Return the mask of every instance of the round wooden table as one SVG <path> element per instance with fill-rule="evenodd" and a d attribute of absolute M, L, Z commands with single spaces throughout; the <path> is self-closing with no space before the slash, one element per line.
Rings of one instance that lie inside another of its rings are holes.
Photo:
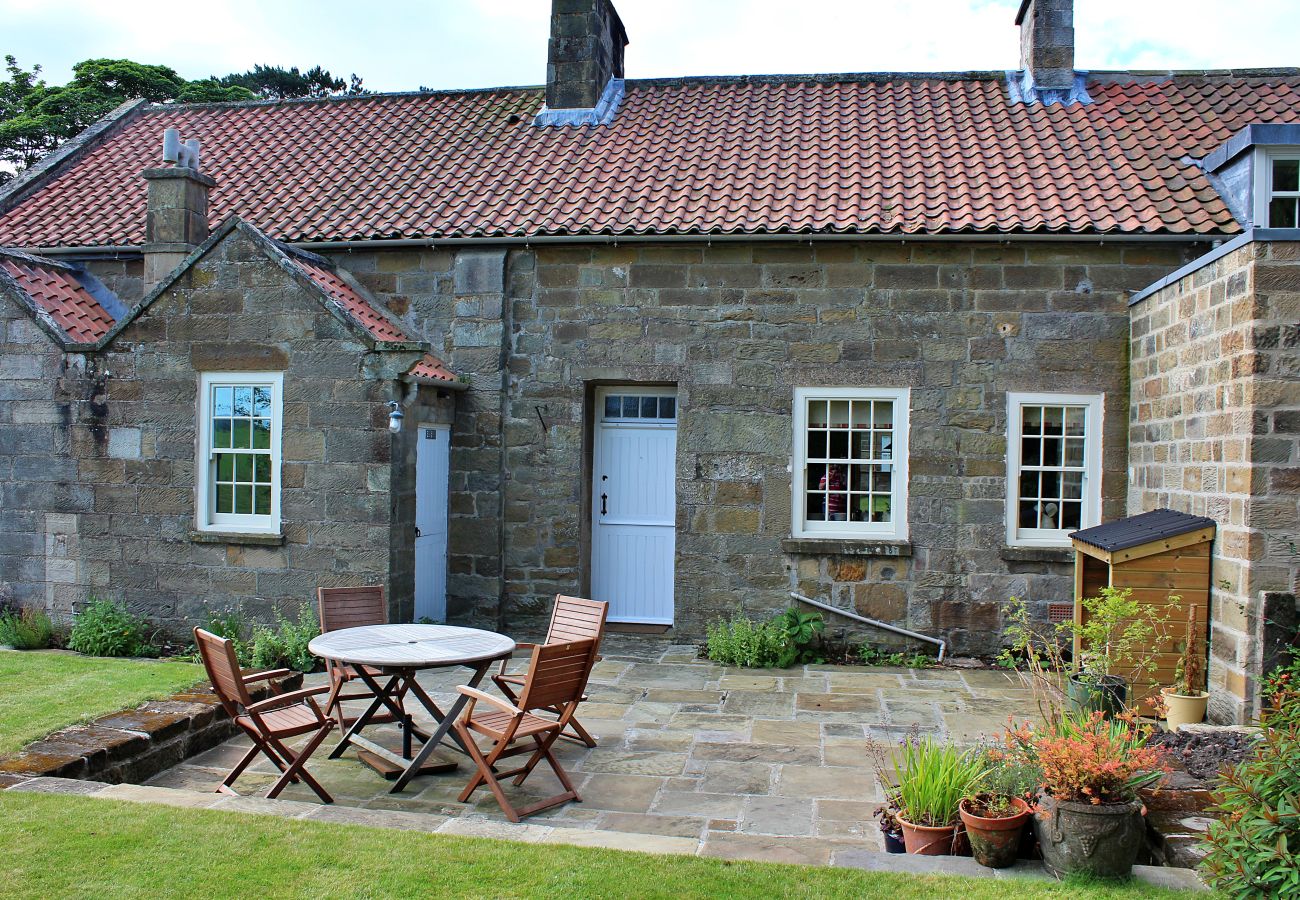
<path fill-rule="evenodd" d="M 329 756 L 336 759 L 353 743 L 401 769 L 391 792 L 399 792 L 423 768 L 430 754 L 448 735 L 457 740 L 450 728 L 469 699 L 460 693 L 445 714 L 415 680 L 419 670 L 463 665 L 474 672 L 467 685 L 477 687 L 493 662 L 511 656 L 517 645 L 511 638 L 478 629 L 441 625 L 398 624 L 354 627 L 321 634 L 308 644 L 311 654 L 351 667 L 376 696 Z M 361 735 L 362 730 L 381 709 L 386 706 L 403 728 L 403 751 L 401 756 Z M 439 725 L 418 752 L 412 755 L 412 735 L 419 735 L 410 717 L 394 699 L 407 693 L 415 697 Z M 379 678 L 368 669 L 379 669 Z"/>

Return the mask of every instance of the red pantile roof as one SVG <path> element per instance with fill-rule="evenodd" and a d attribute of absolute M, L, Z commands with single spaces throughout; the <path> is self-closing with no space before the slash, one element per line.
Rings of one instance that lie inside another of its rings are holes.
<path fill-rule="evenodd" d="M 94 343 L 107 334 L 115 324 L 115 319 L 92 293 L 89 286 L 94 283 L 85 272 L 65 264 L 26 255 L 0 253 L 0 272 L 12 279 L 29 300 L 30 305 L 45 313 L 69 343 L 84 344 Z"/>
<path fill-rule="evenodd" d="M 437 358 L 431 354 L 427 354 L 406 373 L 414 378 L 453 384 L 459 383 L 456 376 Z"/>
<path fill-rule="evenodd" d="M 1097 76 L 1087 84 L 1093 104 L 1029 105 L 1011 101 L 1004 76 L 814 76 L 627 82 L 625 100 L 610 125 L 538 128 L 530 122 L 543 101 L 540 88 L 430 93 L 273 104 L 147 107 L 0 218 L 0 242 L 26 246 L 140 245 L 144 238 L 145 168 L 157 164 L 161 131 L 170 125 L 203 142 L 206 171 L 219 182 L 210 202 L 214 222 L 236 213 L 282 241 L 609 234 L 792 232 L 1040 232 L 1209 234 L 1238 232 L 1237 222 L 1195 162 L 1245 124 L 1300 119 L 1300 73 L 1283 74 L 1181 76 L 1150 81 Z"/>
<path fill-rule="evenodd" d="M 409 342 L 419 340 L 410 336 L 396 323 L 378 311 L 371 301 L 349 284 L 332 269 L 296 256 L 290 256 L 291 260 L 306 273 L 309 278 L 353 317 L 378 341 L 391 342 Z"/>

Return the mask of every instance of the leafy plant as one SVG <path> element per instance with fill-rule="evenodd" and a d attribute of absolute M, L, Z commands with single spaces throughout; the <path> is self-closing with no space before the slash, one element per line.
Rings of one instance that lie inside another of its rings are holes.
<path fill-rule="evenodd" d="M 958 806 L 985 774 L 981 757 L 977 751 L 960 749 L 951 744 L 937 742 L 928 736 L 917 739 L 911 738 L 901 744 L 894 757 L 895 795 L 902 818 L 911 824 L 932 827 L 943 827 L 959 821 Z"/>
<path fill-rule="evenodd" d="M 1118 674 L 1115 669 L 1125 669 L 1148 675 L 1154 673 L 1157 667 L 1156 649 L 1164 634 L 1167 617 L 1152 606 L 1133 599 L 1131 587 L 1122 589 L 1106 586 L 1101 588 L 1098 596 L 1079 600 L 1086 614 L 1081 624 L 1069 619 L 1056 627 L 1063 634 L 1080 639 L 1080 650 L 1076 665 L 1081 672 L 1094 677 Z M 1176 605 L 1182 598 L 1178 595 L 1170 595 L 1170 605 Z"/>
<path fill-rule="evenodd" d="M 1223 816 L 1208 827 L 1205 843 L 1207 850 L 1202 869 L 1210 885 L 1230 898 L 1300 897 L 1300 725 L 1293 719 L 1268 730 L 1252 757 L 1221 776 L 1217 811 Z"/>
<path fill-rule="evenodd" d="M 0 612 L 0 644 L 18 650 L 44 649 L 51 646 L 54 633 L 53 625 L 48 615 L 42 610 L 30 607 Z"/>
<path fill-rule="evenodd" d="M 1291 656 L 1290 662 L 1271 671 L 1262 681 L 1261 691 L 1265 706 L 1265 711 L 1262 717 L 1265 725 L 1276 728 L 1300 726 L 1300 649 L 1293 647 L 1287 651 Z"/>
<path fill-rule="evenodd" d="M 85 655 L 107 657 L 135 657 L 157 655 L 150 639 L 150 628 L 146 620 L 129 612 L 123 604 L 113 600 L 91 598 L 80 612 L 75 614 L 68 642 L 68 648 Z"/>
<path fill-rule="evenodd" d="M 788 645 L 777 666 L 783 668 L 799 663 L 821 663 L 825 658 L 816 653 L 813 646 L 825 628 L 824 617 L 819 612 L 803 613 L 797 607 L 791 606 L 775 617 L 773 621 L 784 633 Z"/>
<path fill-rule="evenodd" d="M 238 663 L 242 667 L 253 667 L 253 643 L 251 639 L 251 627 L 243 613 L 237 608 L 221 613 L 209 611 L 203 629 L 213 634 L 231 640 L 233 645 Z M 196 648 L 194 655 L 195 661 L 201 661 Z"/>
<path fill-rule="evenodd" d="M 982 766 L 985 772 L 976 787 L 985 796 L 1007 800 L 1005 807 L 1010 808 L 1009 798 L 1019 798 L 1030 802 L 1037 793 L 1042 783 L 1042 772 L 1036 762 L 1022 752 L 1009 752 L 1004 748 L 989 746 L 982 750 Z"/>
<path fill-rule="evenodd" d="M 1128 802 L 1136 798 L 1140 789 L 1159 780 L 1168 767 L 1165 761 L 1166 753 L 1162 748 L 1147 745 L 1151 726 L 1139 726 L 1131 715 L 1108 719 L 1100 710 L 1088 714 L 1065 715 L 1054 725 L 1037 732 L 1027 724 L 1009 728 L 1006 735 L 1007 747 L 1041 770 L 1042 788 L 1057 800 L 1103 804 Z"/>
<path fill-rule="evenodd" d="M 915 668 L 929 668 L 936 664 L 935 660 L 926 654 L 914 651 L 910 653 L 899 651 L 890 653 L 868 644 L 863 644 L 858 649 L 858 656 L 862 664 L 868 666 L 881 666 Z"/>
<path fill-rule="evenodd" d="M 1175 668 L 1173 691 L 1183 696 L 1199 696 L 1204 689 L 1205 681 L 1205 653 L 1203 647 L 1203 638 L 1197 625 L 1196 610 L 1189 607 L 1185 630 L 1182 652 Z"/>
<path fill-rule="evenodd" d="M 710 659 L 725 665 L 753 668 L 779 667 L 790 651 L 790 641 L 786 630 L 775 620 L 757 622 L 745 616 L 738 609 L 729 620 L 718 620 L 707 627 L 707 654 Z"/>
<path fill-rule="evenodd" d="M 251 665 L 260 668 L 289 668 L 306 673 L 313 671 L 318 662 L 308 649 L 309 642 L 320 634 L 319 624 L 310 606 L 303 605 L 296 623 L 278 614 L 276 626 L 258 625 L 253 628 L 251 643 Z"/>

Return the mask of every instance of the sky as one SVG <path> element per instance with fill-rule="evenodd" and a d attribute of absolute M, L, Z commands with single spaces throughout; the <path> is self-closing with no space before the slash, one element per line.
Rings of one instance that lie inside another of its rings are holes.
<path fill-rule="evenodd" d="M 0 55 L 12 54 L 26 67 L 39 62 L 50 84 L 69 80 L 73 62 L 100 56 L 168 65 L 189 79 L 246 70 L 258 63 L 308 68 L 318 64 L 338 75 L 360 74 L 367 89 L 386 91 L 538 84 L 544 81 L 550 0 L 210 0 L 166 5 L 153 0 L 0 0 Z M 833 72 L 999 70 L 1018 68 L 1017 0 L 615 0 L 631 41 L 626 54 L 626 77 Z M 1300 1 L 1275 0 L 1076 0 L 1076 68 L 1218 68 L 1300 65 Z"/>

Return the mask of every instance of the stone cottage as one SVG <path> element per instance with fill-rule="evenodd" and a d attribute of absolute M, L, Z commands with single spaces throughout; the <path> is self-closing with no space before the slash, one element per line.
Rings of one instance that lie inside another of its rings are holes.
<path fill-rule="evenodd" d="M 557 590 L 610 600 L 613 622 L 695 638 L 719 614 L 784 608 L 792 591 L 945 640 L 958 653 L 996 648 L 1005 599 L 1025 596 L 1042 616 L 1073 600 L 1068 532 L 1131 512 L 1168 505 L 1217 518 L 1212 677 L 1218 719 L 1249 716 L 1274 624 L 1295 615 L 1298 370 L 1300 71 L 1076 72 L 1071 0 L 1025 0 L 1017 14 L 1023 56 L 1016 71 L 625 79 L 626 31 L 610 0 L 554 0 L 545 87 L 387 94 L 302 101 L 205 105 L 126 104 L 0 194 L 0 455 L 0 570 L 7 595 L 64 613 L 91 593 L 121 597 L 176 628 L 233 603 L 282 608 L 308 600 L 318 584 L 385 583 L 396 618 L 448 618 L 510 628 L 544 613 Z"/>

